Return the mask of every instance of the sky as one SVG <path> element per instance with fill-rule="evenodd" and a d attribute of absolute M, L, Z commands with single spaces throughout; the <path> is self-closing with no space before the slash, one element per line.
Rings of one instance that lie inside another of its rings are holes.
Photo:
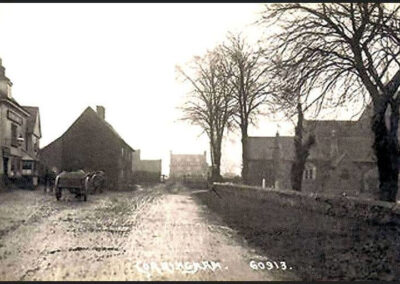
<path fill-rule="evenodd" d="M 213 4 L 161 4 L 157 3 L 147 4 L 132 3 L 128 4 L 29 4 L 19 3 L 15 4 L 0 4 L 0 56 L 6 69 L 6 74 L 13 83 L 13 97 L 22 105 L 38 106 L 40 110 L 42 132 L 41 147 L 45 146 L 63 134 L 87 106 L 103 105 L 106 110 L 106 119 L 133 149 L 141 149 L 141 159 L 163 159 L 163 173 L 168 175 L 170 150 L 174 153 L 199 154 L 206 151 L 209 157 L 209 144 L 206 136 L 201 134 L 201 129 L 179 120 L 182 115 L 177 107 L 182 103 L 189 87 L 177 79 L 175 65 L 185 66 L 195 55 L 200 56 L 223 40 L 229 32 L 242 32 L 250 43 L 255 43 L 264 35 L 263 27 L 252 24 L 259 18 L 264 5 L 259 3 Z M 223 145 L 222 172 L 240 173 L 241 161 L 240 132 L 226 134 Z M 267 115 L 259 118 L 259 124 L 249 128 L 249 136 L 260 136 L 275 135 L 277 130 L 283 135 L 293 135 L 293 126 L 289 123 L 272 121 Z"/>

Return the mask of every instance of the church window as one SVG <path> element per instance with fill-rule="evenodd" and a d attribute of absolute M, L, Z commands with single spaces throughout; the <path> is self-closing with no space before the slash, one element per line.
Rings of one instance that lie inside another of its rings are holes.
<path fill-rule="evenodd" d="M 303 174 L 303 179 L 306 180 L 314 180 L 316 177 L 316 167 L 313 165 L 309 163 L 308 162 L 305 166 L 305 168 Z"/>

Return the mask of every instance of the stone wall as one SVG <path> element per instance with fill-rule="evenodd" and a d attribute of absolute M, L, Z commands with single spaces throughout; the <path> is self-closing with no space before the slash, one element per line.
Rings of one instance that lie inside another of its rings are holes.
<path fill-rule="evenodd" d="M 154 172 L 138 170 L 133 173 L 133 181 L 136 183 L 158 183 L 160 182 L 161 172 Z"/>
<path fill-rule="evenodd" d="M 391 280 L 400 279 L 400 204 L 358 199 L 353 197 L 338 197 L 299 192 L 269 189 L 263 189 L 259 187 L 242 186 L 230 184 L 213 184 L 216 192 L 212 191 L 196 194 L 210 209 L 218 213 L 228 225 L 237 230 L 259 252 L 272 260 L 281 261 L 286 261 L 300 278 L 306 280 L 359 280 L 374 279 Z"/>

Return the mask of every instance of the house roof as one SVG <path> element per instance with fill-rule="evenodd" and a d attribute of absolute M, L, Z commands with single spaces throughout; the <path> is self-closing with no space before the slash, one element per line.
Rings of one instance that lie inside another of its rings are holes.
<path fill-rule="evenodd" d="M 202 163 L 207 160 L 204 154 L 171 154 L 171 160 L 170 158 L 171 163 L 192 162 L 190 163 Z"/>
<path fill-rule="evenodd" d="M 2 94 L 0 94 L 0 102 L 4 102 L 7 103 L 12 106 L 16 109 L 22 112 L 25 116 L 29 116 L 30 115 L 28 111 L 17 102 L 14 98 L 10 98 Z"/>
<path fill-rule="evenodd" d="M 28 161 L 30 160 L 35 161 L 33 160 L 38 160 L 36 159 L 29 154 L 29 153 L 24 151 L 23 153 L 22 160 L 25 160 L 23 161 L 28 160 Z"/>
<path fill-rule="evenodd" d="M 71 127 L 85 115 L 89 115 L 93 117 L 99 121 L 104 125 L 105 125 L 107 129 L 112 132 L 115 137 L 124 145 L 128 147 L 131 151 L 135 152 L 135 150 L 128 144 L 125 141 L 116 131 L 109 123 L 104 120 L 89 106 L 82 113 L 71 125 L 60 137 L 55 140 L 45 147 L 45 148 L 56 141 L 62 138 L 71 128 Z"/>
<path fill-rule="evenodd" d="M 29 133 L 33 133 L 35 125 L 36 119 L 37 116 L 39 112 L 39 108 L 34 106 L 24 106 L 22 107 L 30 113 L 30 116 L 27 121 L 27 132 Z M 39 130 L 40 128 L 40 121 L 39 123 Z M 40 131 L 41 133 L 41 130 Z"/>
<path fill-rule="evenodd" d="M 90 106 L 85 109 L 85 110 L 82 114 L 82 115 L 85 113 L 91 113 L 95 115 L 98 119 L 100 121 L 117 137 L 120 141 L 132 151 L 134 152 L 135 150 L 127 143 L 125 141 L 111 125 L 112 124 L 110 124 L 99 116 L 96 111 L 94 111 Z"/>

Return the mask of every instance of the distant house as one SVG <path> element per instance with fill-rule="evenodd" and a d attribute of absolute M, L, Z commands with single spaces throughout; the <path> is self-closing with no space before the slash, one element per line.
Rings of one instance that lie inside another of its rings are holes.
<path fill-rule="evenodd" d="M 105 121 L 105 108 L 101 106 L 97 106 L 97 113 L 91 107 L 87 107 L 84 111 L 62 136 L 40 150 L 41 160 L 44 165 L 48 168 L 58 172 L 63 170 L 70 171 L 82 169 L 86 171 L 103 170 L 106 175 L 109 189 L 120 188 L 130 183 L 132 176 L 132 156 L 134 151 L 119 135 L 110 124 Z"/>
<path fill-rule="evenodd" d="M 316 138 L 316 142 L 312 147 L 306 163 L 303 175 L 303 191 L 320 192 L 334 194 L 363 195 L 371 197 L 376 196 L 378 189 L 376 159 L 372 148 L 373 134 L 369 126 L 371 110 L 368 106 L 358 121 L 318 120 L 304 120 L 305 135 L 314 134 Z M 294 157 L 294 137 L 283 137 L 278 135 L 274 137 L 249 137 L 248 144 L 249 175 L 251 185 L 261 185 L 264 178 L 266 186 L 272 186 L 282 188 L 291 188 L 290 179 L 290 172 Z"/>
<path fill-rule="evenodd" d="M 204 151 L 204 154 L 197 155 L 195 154 L 173 154 L 171 150 L 170 155 L 170 170 L 169 179 L 207 179 L 208 175 L 209 169 L 206 158 L 206 151 Z"/>
<path fill-rule="evenodd" d="M 41 131 L 39 109 L 38 107 L 22 106 L 14 99 L 11 92 L 12 88 L 12 82 L 5 74 L 5 69 L 0 58 L 0 144 L 1 150 L 0 175 L 2 184 L 15 183 L 21 186 L 28 187 L 36 186 L 38 182 L 39 141 L 41 137 Z"/>
<path fill-rule="evenodd" d="M 25 135 L 25 145 L 24 154 L 22 158 L 22 176 L 25 177 L 25 182 L 29 184 L 30 183 L 35 186 L 38 184 L 39 168 L 40 157 L 39 154 L 40 144 L 40 140 L 42 136 L 41 130 L 40 115 L 38 107 L 30 106 L 23 106 L 30 114 L 27 120 L 27 125 Z"/>
<path fill-rule="evenodd" d="M 136 150 L 133 156 L 132 163 L 133 179 L 136 183 L 145 182 L 160 182 L 162 169 L 162 159 L 154 160 L 142 160 L 140 157 L 140 150 Z"/>

